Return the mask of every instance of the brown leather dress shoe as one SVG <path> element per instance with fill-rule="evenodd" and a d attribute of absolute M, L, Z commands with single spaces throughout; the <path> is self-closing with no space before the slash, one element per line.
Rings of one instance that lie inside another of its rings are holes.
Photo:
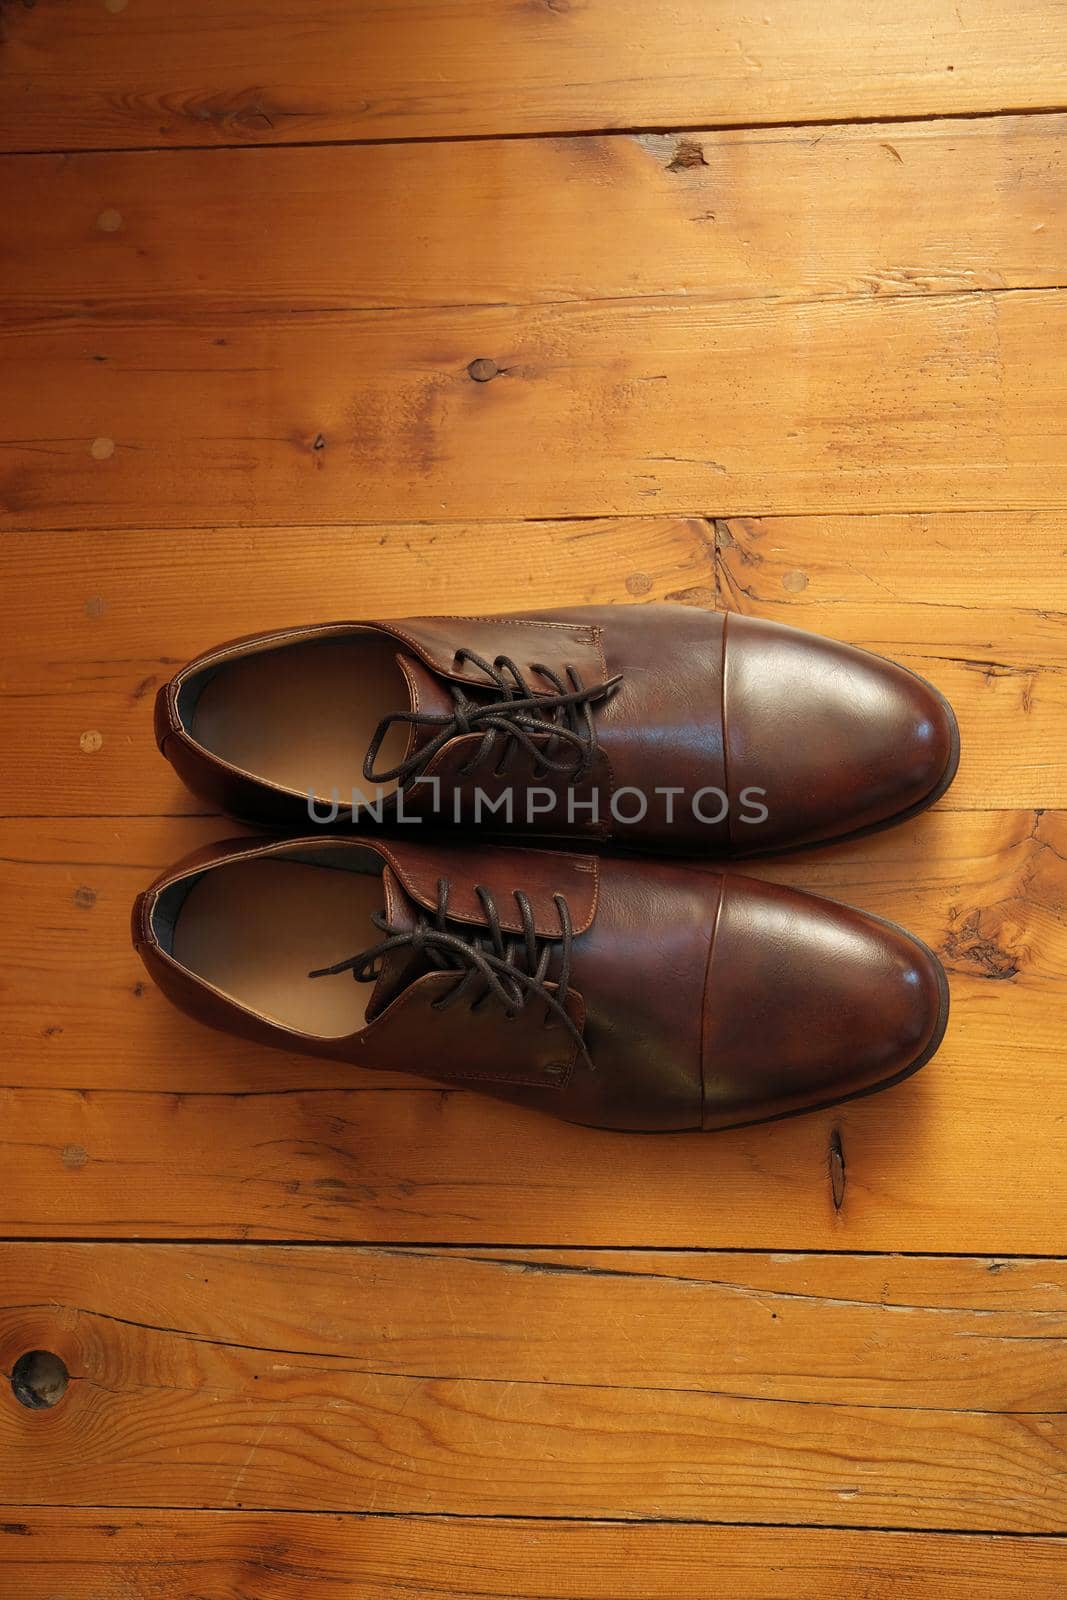
<path fill-rule="evenodd" d="M 736 855 L 841 839 L 906 819 L 944 794 L 958 765 L 958 733 L 951 709 L 938 692 L 906 669 L 856 648 L 751 617 L 661 605 L 567 610 L 498 618 L 444 617 L 303 627 L 231 642 L 193 661 L 159 692 L 156 711 L 157 742 L 187 784 L 214 804 L 252 821 L 294 829 L 419 817 L 504 833 L 613 842 L 634 849 Z"/>
<path fill-rule="evenodd" d="M 885 1088 L 917 1070 L 935 1052 L 945 1029 L 949 997 L 942 969 L 931 951 L 897 927 L 847 907 L 711 868 L 551 851 L 325 837 L 291 841 L 236 841 L 206 848 L 163 875 L 134 905 L 133 939 L 151 975 L 175 1004 L 205 1022 L 262 1043 L 377 1069 L 397 1069 L 470 1086 L 584 1125 L 641 1132 L 722 1129 L 809 1110 Z"/>

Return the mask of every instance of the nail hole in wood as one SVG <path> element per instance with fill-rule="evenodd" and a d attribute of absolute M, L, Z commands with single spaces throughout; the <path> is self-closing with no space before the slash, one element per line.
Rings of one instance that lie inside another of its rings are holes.
<path fill-rule="evenodd" d="M 56 1405 L 63 1397 L 68 1387 L 69 1373 L 62 1359 L 49 1351 L 34 1350 L 26 1353 L 17 1360 L 11 1374 L 11 1387 L 16 1399 L 28 1409 L 47 1409 Z"/>
<path fill-rule="evenodd" d="M 845 1192 L 846 1172 L 841 1135 L 835 1128 L 830 1134 L 829 1161 L 829 1171 L 832 1195 L 835 1211 L 839 1212 L 842 1208 Z"/>

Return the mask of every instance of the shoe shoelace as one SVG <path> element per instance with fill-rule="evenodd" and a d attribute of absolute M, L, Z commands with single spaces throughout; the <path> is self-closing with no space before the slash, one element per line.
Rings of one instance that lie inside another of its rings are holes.
<path fill-rule="evenodd" d="M 350 958 L 307 974 L 312 979 L 351 971 L 356 982 L 375 982 L 380 975 L 383 958 L 406 947 L 422 953 L 433 969 L 461 973 L 456 984 L 430 1006 L 443 1011 L 466 997 L 475 1011 L 492 995 L 504 1008 L 507 1018 L 513 1019 L 532 996 L 546 1006 L 545 1025 L 554 1016 L 569 1033 L 586 1065 L 594 1069 L 584 1038 L 565 1007 L 570 972 L 573 926 L 567 901 L 560 893 L 552 896 L 560 922 L 560 935 L 537 935 L 528 897 L 520 890 L 513 891 L 522 922 L 522 935 L 505 935 L 491 890 L 481 885 L 474 888 L 489 924 L 488 936 L 468 931 L 460 935 L 446 926 L 451 881 L 445 876 L 437 880 L 438 903 L 432 920 L 422 911 L 411 930 L 400 931 L 389 924 L 385 911 L 372 914 L 372 923 L 387 936 L 377 944 Z M 561 947 L 555 994 L 545 984 L 555 945 Z M 521 954 L 526 965 L 515 964 Z"/>
<path fill-rule="evenodd" d="M 553 685 L 547 692 L 531 687 L 512 658 L 501 655 L 491 664 L 472 651 L 463 648 L 455 654 L 455 663 L 469 662 L 480 670 L 501 695 L 488 703 L 469 700 L 460 685 L 449 683 L 455 704 L 454 714 L 409 712 L 392 713 L 381 720 L 369 745 L 362 771 L 368 782 L 397 781 L 402 784 L 421 775 L 437 753 L 455 736 L 482 732 L 480 744 L 456 775 L 467 776 L 488 754 L 498 736 L 505 741 L 494 775 L 503 776 L 515 746 L 522 746 L 535 760 L 534 776 L 541 777 L 549 770 L 568 774 L 568 785 L 575 786 L 588 773 L 598 748 L 591 706 L 611 693 L 621 680 L 621 673 L 586 688 L 575 668 L 565 667 L 566 683 L 549 667 L 534 663 L 530 670 Z M 441 730 L 391 770 L 376 772 L 373 765 L 384 740 L 394 723 L 433 725 Z M 574 759 L 556 759 L 559 747 L 566 747 Z M 536 736 L 549 738 L 544 747 L 533 743 Z"/>

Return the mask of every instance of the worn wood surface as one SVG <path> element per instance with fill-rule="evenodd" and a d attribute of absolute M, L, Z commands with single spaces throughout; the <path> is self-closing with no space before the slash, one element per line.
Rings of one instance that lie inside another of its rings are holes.
<path fill-rule="evenodd" d="M 100 1089 L 196 1092 L 245 1088 L 250 1073 L 266 1088 L 282 1088 L 309 1067 L 283 1052 L 265 1054 L 246 1041 L 214 1037 L 208 1056 L 195 1047 L 205 1041 L 202 1032 L 139 981 L 144 975 L 125 939 L 128 908 L 137 890 L 176 857 L 223 834 L 244 831 L 232 821 L 206 816 L 197 818 L 133 818 L 9 819 L 5 825 L 6 857 L 0 864 L 0 884 L 5 902 L 19 910 L 16 924 L 0 934 L 0 961 L 9 979 L 5 1034 L 5 1084 L 27 1088 L 77 1087 L 88 1080 Z M 953 993 L 959 1005 L 1049 1016 L 1050 1069 L 1054 1071 L 1060 987 L 1067 975 L 1063 928 L 1067 815 L 1020 810 L 929 814 L 907 835 L 888 832 L 846 847 L 746 863 L 746 871 L 859 905 L 903 922 L 937 949 L 958 983 Z M 320 1084 L 396 1083 L 395 1077 L 340 1074 L 320 1061 L 311 1069 Z M 1011 1114 L 1023 1140 L 1041 1143 L 1026 1117 L 1041 1115 L 1041 1107 L 1022 1103 Z M 98 952 L 94 970 L 81 972 L 86 944 Z M 994 1076 L 992 1055 L 988 1072 L 975 1073 L 975 1089 Z M 1031 1047 L 1042 1041 L 1040 1023 Z"/>
<path fill-rule="evenodd" d="M 700 1600 L 712 1593 L 736 1600 L 823 1600 L 827 1592 L 847 1592 L 860 1571 L 865 1600 L 897 1600 L 903 1594 L 961 1600 L 1019 1592 L 1034 1600 L 1063 1600 L 1067 1540 L 1044 1537 L 961 1536 L 819 1529 L 749 1528 L 742 1542 L 733 1528 L 680 1523 L 494 1519 L 202 1511 L 44 1511 L 19 1505 L 0 1508 L 0 1553 L 21 1600 L 56 1600 L 56 1582 L 66 1582 L 74 1593 L 127 1600 L 275 1600 L 279 1597 L 340 1594 L 348 1600 L 404 1600 L 430 1592 L 454 1600 L 485 1600 L 487 1592 L 525 1600 L 590 1600 Z"/>
<path fill-rule="evenodd" d="M 125 934 L 131 898 L 170 858 L 234 828 L 216 819 L 29 819 L 6 823 L 5 899 L 19 910 L 1 951 L 9 988 L 0 1146 L 17 1182 L 0 1195 L 3 1232 L 164 1237 L 348 1238 L 691 1245 L 1057 1252 L 1067 1191 L 1067 1090 L 1064 917 L 1067 823 L 1061 812 L 931 812 L 909 830 L 746 869 L 863 906 L 903 922 L 940 951 L 952 977 L 953 1026 L 932 1068 L 888 1094 L 808 1117 L 718 1137 L 680 1136 L 666 1142 L 593 1133 L 412 1079 L 352 1072 L 204 1033 L 149 985 Z M 842 1204 L 835 1207 L 828 1160 L 834 1130 L 843 1143 L 847 1174 Z"/>
<path fill-rule="evenodd" d="M 258 1250 L 140 1247 L 5 1246 L 3 1279 L 24 1298 L 12 1308 L 0 1304 L 0 1354 L 6 1368 L 26 1339 L 49 1340 L 73 1376 L 65 1402 L 44 1418 L 48 1448 L 30 1453 L 43 1419 L 9 1405 L 0 1414 L 0 1499 L 95 1506 L 102 1475 L 121 1506 L 203 1506 L 508 1515 L 774 1521 L 1054 1531 L 1064 1519 L 1062 1359 L 1067 1293 L 1047 1263 L 645 1253 Z"/>
<path fill-rule="evenodd" d="M 891 8 L 866 0 L 765 0 L 755 9 L 736 0 L 676 0 L 668 7 L 630 0 L 318 0 L 312 9 L 293 0 L 259 0 L 251 16 L 240 0 L 37 0 L 4 5 L 5 41 L 0 89 L 0 147 L 17 150 L 399 138 L 712 123 L 733 124 L 977 112 L 1063 106 L 1067 22 L 1056 0 L 963 0 L 905 0 Z"/>
<path fill-rule="evenodd" d="M 9 379 L 0 402 L 0 516 L 11 528 L 202 523 L 206 507 L 224 520 L 305 523 L 407 515 L 419 518 L 712 511 L 721 514 L 1062 506 L 1067 495 L 1059 445 L 1067 399 L 1062 370 L 1064 118 L 1053 116 L 856 127 L 383 147 L 6 158 L 5 175 L 13 200 L 2 228 L 13 280 L 0 339 Z M 535 231 L 523 227 L 529 194 L 549 196 Z M 499 369 L 488 383 L 467 370 L 480 357 Z"/>
<path fill-rule="evenodd" d="M 146 758 L 155 689 L 178 664 L 220 639 L 294 622 L 451 609 L 459 583 L 469 611 L 634 600 L 729 606 L 834 634 L 910 665 L 950 697 L 963 729 L 964 761 L 944 808 L 1067 806 L 1067 748 L 1059 734 L 1067 722 L 1067 582 L 1062 519 L 1054 513 L 731 520 L 651 517 L 589 521 L 192 530 L 175 540 L 158 531 L 5 537 L 11 620 L 0 700 L 0 727 L 10 762 L 0 774 L 0 812 L 10 815 L 136 815 L 204 810 L 163 762 Z M 1027 549 L 1027 574 L 1012 573 L 1011 549 Z M 932 635 L 931 607 L 944 621 Z"/>
<path fill-rule="evenodd" d="M 51 528 L 346 520 L 407 515 L 417 519 L 714 511 L 718 514 L 855 510 L 1044 509 L 1067 505 L 1067 476 L 1061 441 L 1067 419 L 1067 289 L 838 300 L 714 302 L 683 294 L 646 300 L 579 300 L 520 308 L 487 306 L 233 318 L 220 312 L 177 324 L 122 318 L 6 330 L 0 339 L 8 379 L 0 398 L 2 527 Z M 470 375 L 474 361 L 491 361 L 498 372 L 488 383 Z"/>
<path fill-rule="evenodd" d="M 4 323 L 151 317 L 180 322 L 221 310 L 246 320 L 283 313 L 541 304 L 571 300 L 689 295 L 722 301 L 911 297 L 1064 285 L 1062 198 L 1067 155 L 1067 116 L 1047 116 L 722 131 L 240 151 L 226 150 L 0 158 L 0 187 L 9 201 L 0 217 L 0 251 L 5 261 Z M 537 227 L 530 228 L 530 195 L 537 195 Z M 47 209 L 33 203 L 44 186 L 51 199 Z"/>
<path fill-rule="evenodd" d="M 22 0 L 0 7 L 0 151 L 0 363 L 0 1503 L 0 1593 L 24 1600 L 487 1600 L 751 1600 L 1064 1598 L 1067 1107 L 1067 595 L 1063 9 L 1044 0 L 906 0 L 900 5 L 608 0 L 263 1 L 253 8 L 158 0 Z M 570 1128 L 410 1076 L 350 1072 L 210 1034 L 164 1004 L 128 947 L 130 898 L 168 860 L 236 828 L 185 793 L 151 744 L 151 697 L 175 664 L 223 637 L 299 620 L 652 600 L 735 609 L 834 634 L 906 662 L 948 694 L 960 715 L 964 759 L 950 794 L 913 825 L 846 846 L 746 866 L 901 921 L 938 949 L 951 975 L 951 1030 L 928 1069 L 884 1096 L 761 1129 L 654 1140 Z M 71 1384 L 53 1409 L 26 1409 L 7 1380 L 33 1347 L 63 1356 Z"/>

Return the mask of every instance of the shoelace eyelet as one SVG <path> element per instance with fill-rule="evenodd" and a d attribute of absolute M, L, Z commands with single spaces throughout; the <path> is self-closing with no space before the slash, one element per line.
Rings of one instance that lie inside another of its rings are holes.
<path fill-rule="evenodd" d="M 388 923 L 385 912 L 374 912 L 371 921 L 387 937 L 369 950 L 325 968 L 312 970 L 311 979 L 349 971 L 357 982 L 371 982 L 380 975 L 383 959 L 398 949 L 414 949 L 424 954 L 434 971 L 458 974 L 454 985 L 445 994 L 429 1002 L 430 1009 L 445 1011 L 477 977 L 485 984 L 482 993 L 469 1003 L 471 1014 L 493 997 L 501 1004 L 506 1021 L 515 1021 L 532 996 L 546 1005 L 545 1026 L 554 1021 L 566 1030 L 590 1070 L 595 1069 L 581 1030 L 567 1010 L 573 929 L 568 904 L 562 893 L 552 896 L 559 920 L 561 953 L 558 977 L 549 988 L 549 953 L 544 946 L 550 935 L 537 933 L 530 898 L 521 890 L 512 890 L 522 924 L 521 940 L 512 932 L 506 938 L 491 890 L 485 884 L 474 885 L 474 893 L 481 902 L 489 934 L 466 929 L 459 933 L 448 928 L 449 880 L 442 875 L 437 884 L 438 900 L 434 923 L 422 912 L 414 927 L 401 933 Z M 516 957 L 523 954 L 528 967 L 517 965 Z"/>
<path fill-rule="evenodd" d="M 482 741 L 471 757 L 457 769 L 457 778 L 469 777 L 498 737 L 507 741 L 495 775 L 503 778 L 513 748 L 522 747 L 534 761 L 534 775 L 539 781 L 551 770 L 566 776 L 568 787 L 574 788 L 590 769 L 599 749 L 591 706 L 609 695 L 621 680 L 621 673 L 586 688 L 577 669 L 567 664 L 564 678 L 546 665 L 534 663 L 527 669 L 551 685 L 550 690 L 533 688 L 511 657 L 501 655 L 491 664 L 469 649 L 460 649 L 453 654 L 452 667 L 470 662 L 482 672 L 501 698 L 488 701 L 469 700 L 461 686 L 449 683 L 454 702 L 453 715 L 413 711 L 388 715 L 379 722 L 364 757 L 363 774 L 368 783 L 396 780 L 400 789 L 423 775 L 438 753 L 457 736 L 480 732 Z M 439 731 L 391 770 L 376 773 L 374 764 L 386 735 L 395 723 L 436 727 Z M 573 752 L 573 761 L 549 758 L 537 741 L 545 740 L 554 754 L 561 745 Z M 463 679 L 477 688 L 476 680 Z"/>

